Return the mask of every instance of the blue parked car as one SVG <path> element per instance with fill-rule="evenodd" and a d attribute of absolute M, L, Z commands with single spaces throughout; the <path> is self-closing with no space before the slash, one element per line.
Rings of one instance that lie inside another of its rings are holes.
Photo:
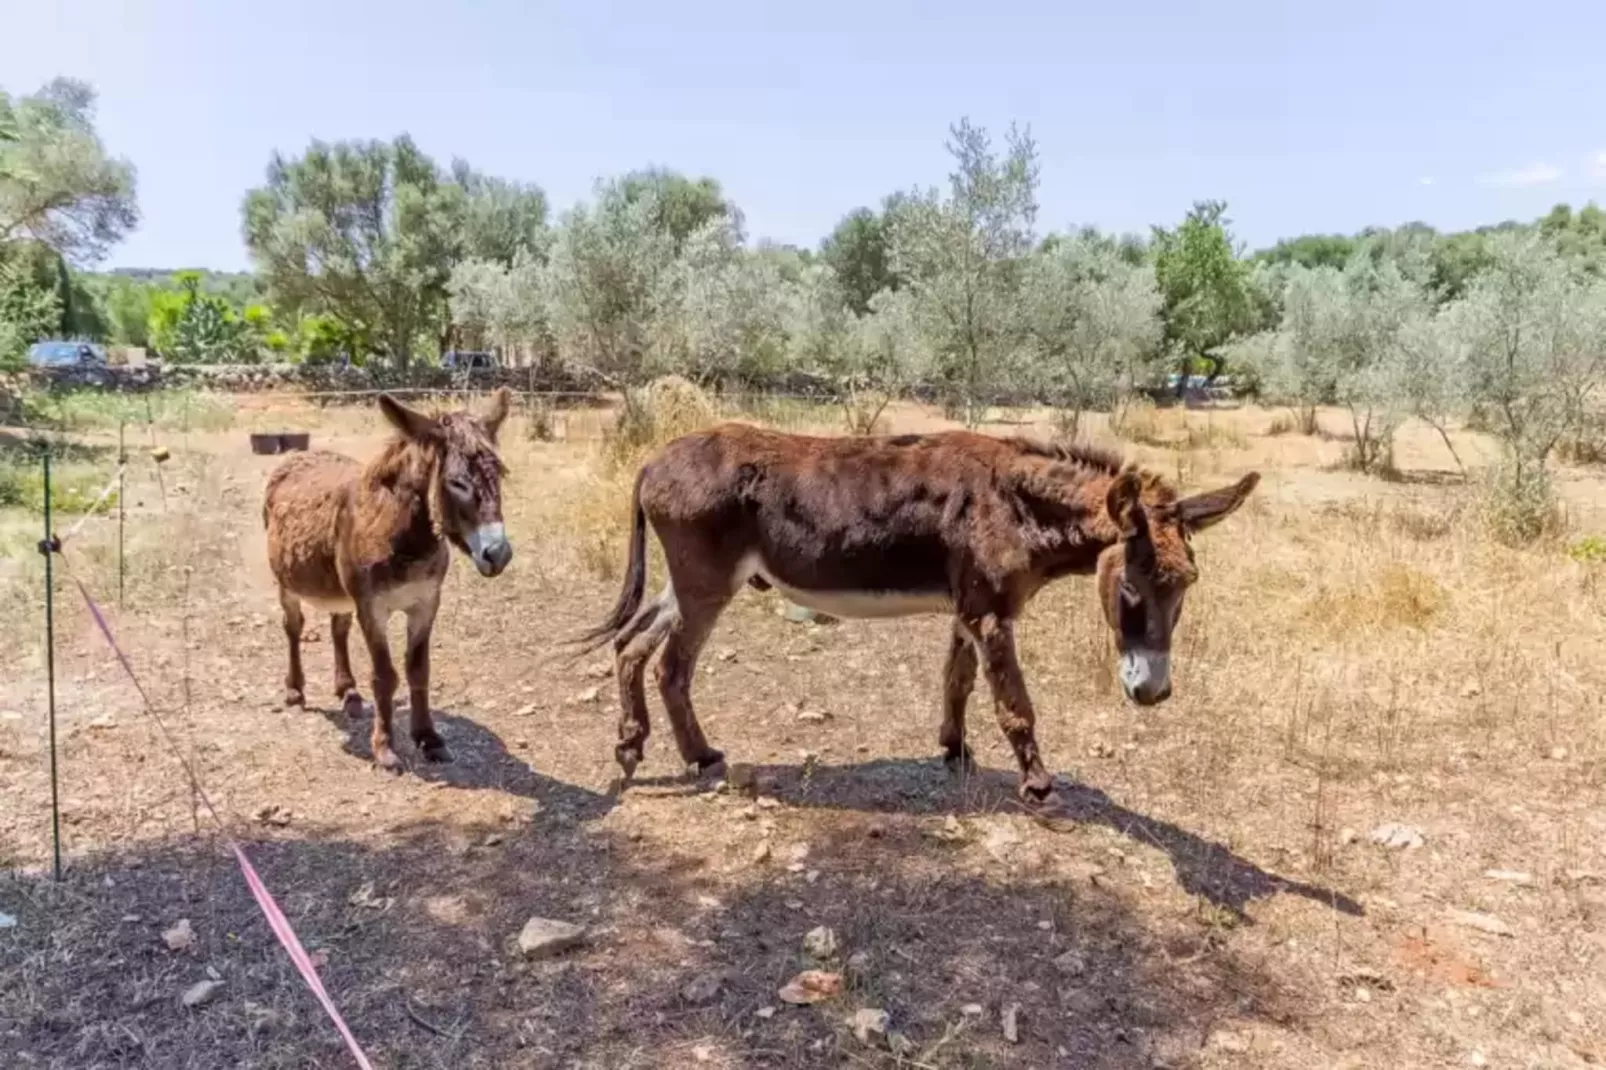
<path fill-rule="evenodd" d="M 34 343 L 27 352 L 27 363 L 32 371 L 50 378 L 103 385 L 111 381 L 112 375 L 105 351 L 102 346 L 87 342 L 49 340 Z"/>

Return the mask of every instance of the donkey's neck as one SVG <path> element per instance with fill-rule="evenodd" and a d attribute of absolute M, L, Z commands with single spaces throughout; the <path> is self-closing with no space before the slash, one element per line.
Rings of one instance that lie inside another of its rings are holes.
<path fill-rule="evenodd" d="M 388 443 L 382 452 L 365 466 L 358 480 L 358 502 L 367 523 L 384 532 L 397 552 L 412 558 L 425 558 L 437 552 L 442 542 L 438 521 L 439 504 L 435 484 L 439 459 L 431 450 L 406 440 L 397 438 Z"/>
<path fill-rule="evenodd" d="M 1030 463 L 1017 472 L 1013 487 L 1019 505 L 1018 514 L 1024 521 L 1034 569 L 1051 578 L 1073 574 L 1089 574 L 1096 570 L 1099 554 L 1119 540 L 1120 533 L 1108 515 L 1105 502 L 1114 474 L 1093 470 L 1076 463 L 1056 460 Z"/>

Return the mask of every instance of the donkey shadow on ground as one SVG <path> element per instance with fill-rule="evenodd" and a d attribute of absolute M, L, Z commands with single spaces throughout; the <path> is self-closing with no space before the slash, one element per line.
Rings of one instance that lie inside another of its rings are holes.
<path fill-rule="evenodd" d="M 1337 890 L 1287 878 L 1267 871 L 1218 842 L 1208 840 L 1174 824 L 1127 808 L 1095 786 L 1073 782 L 1063 775 L 1055 776 L 1055 797 L 1041 809 L 1028 809 L 1016 799 L 1017 774 L 1008 770 L 979 768 L 964 774 L 953 774 L 939 758 L 924 759 L 877 759 L 853 764 L 754 764 L 753 769 L 762 790 L 791 805 L 887 814 L 936 815 L 1012 811 L 1028 815 L 1050 829 L 1064 830 L 1077 825 L 1103 825 L 1136 843 L 1159 849 L 1168 856 L 1183 890 L 1231 913 L 1239 922 L 1252 923 L 1245 910 L 1249 903 L 1279 893 L 1311 899 L 1352 917 L 1365 915 L 1361 903 Z M 673 778 L 637 779 L 633 784 L 669 786 Z"/>
<path fill-rule="evenodd" d="M 616 796 L 595 792 L 539 773 L 510 751 L 500 736 L 471 718 L 436 709 L 431 712 L 437 729 L 444 738 L 453 760 L 443 763 L 427 762 L 408 738 L 406 709 L 398 709 L 393 719 L 393 745 L 404 766 L 400 776 L 412 776 L 427 782 L 458 788 L 495 790 L 570 812 L 575 819 L 590 820 L 604 816 L 616 804 Z M 373 760 L 370 737 L 374 708 L 365 702 L 363 716 L 349 719 L 340 707 L 321 707 L 316 711 L 345 736 L 342 746 L 345 753 L 368 764 Z"/>

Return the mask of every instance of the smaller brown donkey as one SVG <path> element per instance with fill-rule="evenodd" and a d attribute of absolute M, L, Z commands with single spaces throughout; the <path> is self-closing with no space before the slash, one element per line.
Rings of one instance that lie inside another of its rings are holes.
<path fill-rule="evenodd" d="M 395 612 L 407 615 L 405 669 L 410 695 L 410 737 L 427 761 L 450 761 L 449 753 L 433 722 L 429 704 L 429 643 L 452 545 L 467 554 L 484 577 L 504 571 L 513 553 L 502 522 L 501 482 L 506 470 L 496 448 L 497 433 L 508 412 L 509 395 L 504 387 L 483 415 L 461 410 L 432 418 L 383 395 L 378 398 L 379 409 L 399 433 L 366 465 L 328 450 L 298 454 L 281 463 L 267 480 L 264 509 L 269 561 L 278 585 L 289 651 L 285 704 L 303 705 L 305 682 L 300 653 L 304 603 L 329 614 L 335 666 L 335 694 L 348 718 L 360 715 L 363 706 L 351 669 L 348 640 L 354 615 L 371 656 L 374 709 L 371 742 L 374 763 L 391 771 L 400 767 L 391 740 L 394 694 L 399 682 L 386 639 L 387 622 Z"/>
<path fill-rule="evenodd" d="M 643 680 L 646 661 L 661 643 L 666 648 L 655 674 L 682 759 L 702 771 L 724 759 L 705 739 L 689 698 L 697 655 L 721 612 L 743 585 L 778 588 L 790 601 L 834 616 L 867 618 L 936 613 L 953 617 L 939 742 L 950 764 L 971 764 L 964 716 L 979 664 L 1022 773 L 1021 794 L 1031 801 L 1047 797 L 1053 785 L 1035 741 L 1033 708 L 1016 655 L 1014 627 L 1029 600 L 1049 581 L 1068 575 L 1097 575 L 1096 588 L 1119 655 L 1119 677 L 1128 699 L 1147 706 L 1170 696 L 1169 651 L 1185 593 L 1198 577 L 1189 538 L 1238 509 L 1259 482 L 1254 472 L 1228 487 L 1182 499 L 1165 480 L 1090 446 L 1059 447 L 962 431 L 886 437 L 808 437 L 728 423 L 671 441 L 645 463 L 635 482 L 629 560 L 620 597 L 608 619 L 578 640 L 593 647 L 612 640 L 623 711 L 616 754 L 627 781 L 642 757 L 649 730 Z M 664 549 L 670 580 L 656 599 L 643 605 L 648 522 Z"/>

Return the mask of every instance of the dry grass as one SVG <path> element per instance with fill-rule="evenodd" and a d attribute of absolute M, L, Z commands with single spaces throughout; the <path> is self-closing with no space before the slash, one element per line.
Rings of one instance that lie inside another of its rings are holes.
<path fill-rule="evenodd" d="M 1136 454 L 1195 489 L 1259 468 L 1267 478 L 1241 514 L 1195 541 L 1202 575 L 1177 635 L 1175 697 L 1150 712 L 1123 707 L 1110 676 L 1109 638 L 1085 581 L 1045 589 L 1020 629 L 1046 759 L 1066 775 L 1068 820 L 1039 825 L 1010 804 L 1011 758 L 980 697 L 969 734 L 984 772 L 952 781 L 933 758 L 946 623 L 935 620 L 789 625 L 763 597 L 739 596 L 709 644 L 696 691 L 712 743 L 755 765 L 770 807 L 680 780 L 667 731 L 653 736 L 643 784 L 610 796 L 615 708 L 605 664 L 573 664 L 555 641 L 593 622 L 612 600 L 634 460 L 602 441 L 612 413 L 571 409 L 555 441 L 505 434 L 514 567 L 494 581 L 454 567 L 435 634 L 435 705 L 458 762 L 385 778 L 361 759 L 366 726 L 276 706 L 283 640 L 260 560 L 258 493 L 270 460 L 245 453 L 242 433 L 176 433 L 163 510 L 152 465 L 139 461 L 130 483 L 131 597 L 112 623 L 294 923 L 377 1065 L 392 1067 L 1291 1067 L 1591 1066 L 1606 1057 L 1606 883 L 1606 597 L 1593 551 L 1606 485 L 1585 469 L 1557 483 L 1576 531 L 1518 550 L 1492 540 L 1431 432 L 1401 431 L 1402 482 L 1383 483 L 1335 468 L 1344 444 L 1313 437 L 1247 435 L 1268 413 L 1174 413 Z M 77 604 L 59 599 L 59 696 L 69 878 L 59 889 L 38 876 L 49 849 L 36 553 L 4 542 L 5 697 L 0 706 L 0 839 L 0 909 L 20 923 L 0 933 L 0 1065 L 290 1068 L 345 1065 L 332 1031 L 288 967 L 219 846 L 198 828 L 181 782 Z M 779 1008 L 775 989 L 807 961 L 800 940 L 816 924 L 836 929 L 845 995 L 814 1008 Z M 379 443 L 372 411 L 262 407 L 238 418 L 315 428 L 315 443 L 365 455 Z M 591 942 L 558 960 L 525 963 L 507 944 L 530 914 L 589 922 Z M 858 1007 L 882 1007 L 911 1046 L 905 1058 L 861 1045 L 844 1021 Z M 93 522 L 70 556 L 92 588 L 107 593 L 109 529 Z M 227 984 L 209 1007 L 184 1011 L 175 997 L 212 968 Z M 1384 821 L 1419 828 L 1426 845 L 1400 852 L 1367 841 Z M 181 916 L 192 919 L 197 946 L 170 953 L 158 934 Z M 1455 910 L 1498 915 L 1515 934 L 1505 938 L 1457 924 Z M 943 426 L 937 415 L 900 405 L 887 414 L 897 431 Z M 789 426 L 840 427 L 841 412 L 788 410 Z M 307 647 L 314 693 L 330 671 L 324 639 Z M 1224 426 L 1221 445 L 1189 449 L 1186 427 Z M 687 999 L 688 981 L 718 977 L 713 997 Z M 1019 1044 L 1005 1040 L 999 1019 L 1018 1004 Z M 269 805 L 293 815 L 284 827 L 253 820 Z M 1492 455 L 1479 438 L 1457 437 L 1464 457 Z"/>

